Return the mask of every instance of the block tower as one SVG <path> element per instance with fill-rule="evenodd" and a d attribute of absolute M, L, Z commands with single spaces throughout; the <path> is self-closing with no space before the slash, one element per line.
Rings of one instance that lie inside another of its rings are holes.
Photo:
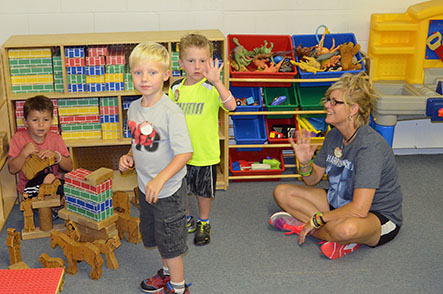
<path fill-rule="evenodd" d="M 67 210 L 78 214 L 96 222 L 100 222 L 112 216 L 113 215 L 112 194 L 112 178 L 113 172 L 111 169 L 101 168 L 93 172 L 81 168 L 79 168 L 66 174 L 64 188 Z"/>

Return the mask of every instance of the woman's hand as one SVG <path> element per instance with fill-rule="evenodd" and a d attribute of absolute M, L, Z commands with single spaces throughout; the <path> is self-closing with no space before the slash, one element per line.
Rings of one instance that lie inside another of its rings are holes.
<path fill-rule="evenodd" d="M 310 223 L 309 220 L 304 226 L 299 235 L 298 241 L 299 245 L 301 245 L 305 242 L 306 238 L 306 237 L 310 232 L 314 230 L 314 229 Z"/>
<path fill-rule="evenodd" d="M 297 159 L 300 164 L 305 165 L 309 163 L 309 162 L 312 158 L 318 146 L 319 145 L 311 145 L 311 136 L 310 132 L 304 129 L 303 129 L 301 135 L 299 131 L 295 131 L 296 137 L 296 142 L 294 142 L 293 138 L 289 138 L 289 141 L 294 151 L 295 155 Z"/>

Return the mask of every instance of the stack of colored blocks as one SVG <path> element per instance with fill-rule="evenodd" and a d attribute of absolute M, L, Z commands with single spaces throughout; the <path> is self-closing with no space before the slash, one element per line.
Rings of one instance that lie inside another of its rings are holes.
<path fill-rule="evenodd" d="M 100 99 L 100 113 L 102 133 L 102 139 L 120 139 L 120 132 L 118 102 L 118 97 L 104 97 Z"/>
<path fill-rule="evenodd" d="M 173 77 L 177 77 L 181 76 L 181 70 L 180 66 L 178 62 L 179 58 L 179 52 L 172 52 L 171 56 L 172 74 Z"/>
<path fill-rule="evenodd" d="M 60 118 L 63 139 L 80 139 L 101 138 L 101 128 L 98 103 L 98 98 L 81 98 L 77 99 L 60 99 L 58 103 L 59 108 L 58 110 Z"/>
<path fill-rule="evenodd" d="M 86 86 L 85 65 L 85 51 L 84 47 L 65 47 L 65 63 L 68 76 L 68 92 L 86 92 L 87 88 Z"/>
<path fill-rule="evenodd" d="M 131 91 L 135 90 L 132 78 L 132 75 L 130 71 L 130 67 L 128 63 L 125 67 L 124 80 L 124 86 L 125 90 L 129 91 L 133 90 Z"/>
<path fill-rule="evenodd" d="M 109 46 L 106 58 L 106 63 L 108 66 L 113 65 L 125 65 L 125 47 L 122 45 L 113 45 Z M 106 84 L 106 91 L 124 91 L 124 74 L 120 73 L 109 73 L 107 72 L 105 76 Z"/>
<path fill-rule="evenodd" d="M 88 57 L 86 57 L 86 76 L 87 88 L 88 92 L 97 92 L 106 91 L 105 78 L 105 57 L 108 51 L 107 46 L 88 46 Z"/>
<path fill-rule="evenodd" d="M 124 138 L 130 138 L 131 136 L 129 128 L 127 122 L 127 110 L 128 110 L 131 103 L 136 100 L 140 98 L 139 96 L 125 96 L 127 97 L 123 97 L 122 106 L 123 110 L 124 122 L 124 129 L 123 134 Z"/>
<path fill-rule="evenodd" d="M 15 112 L 17 131 L 18 131 L 22 129 L 25 129 L 24 122 L 24 113 L 23 108 L 25 101 L 16 101 L 15 104 Z M 53 123 L 50 129 L 51 132 L 59 133 L 58 124 L 58 100 L 54 99 L 51 99 L 52 102 L 54 107 L 53 114 Z"/>
<path fill-rule="evenodd" d="M 85 177 L 91 173 L 91 171 L 80 168 L 65 174 L 65 181 L 64 188 L 67 210 L 81 215 L 97 222 L 105 220 L 113 215 L 112 192 L 112 179 L 110 178 L 97 185 L 90 185 L 84 181 Z"/>
<path fill-rule="evenodd" d="M 53 55 L 52 59 L 53 69 L 54 84 L 54 88 L 55 92 L 64 92 L 64 86 L 63 71 L 62 58 L 61 60 L 60 50 L 59 50 Z"/>
<path fill-rule="evenodd" d="M 14 49 L 8 50 L 8 55 L 10 68 L 12 91 L 14 93 L 47 92 L 54 92 L 52 58 L 51 59 L 52 53 L 50 48 L 37 48 L 33 49 Z"/>

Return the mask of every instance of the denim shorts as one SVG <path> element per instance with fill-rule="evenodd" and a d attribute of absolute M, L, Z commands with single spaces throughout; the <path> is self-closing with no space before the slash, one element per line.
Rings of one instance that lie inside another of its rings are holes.
<path fill-rule="evenodd" d="M 157 247 L 162 258 L 167 259 L 174 258 L 183 255 L 188 249 L 187 243 L 186 204 L 187 199 L 186 192 L 186 183 L 183 179 L 182 186 L 174 194 L 168 197 L 159 199 L 156 204 L 150 204 L 146 202 L 144 193 L 139 188 L 140 218 L 140 230 L 144 246 L 149 247 Z"/>

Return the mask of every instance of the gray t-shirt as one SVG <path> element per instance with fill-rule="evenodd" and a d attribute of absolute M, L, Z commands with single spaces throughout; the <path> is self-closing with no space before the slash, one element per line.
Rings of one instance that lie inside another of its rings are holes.
<path fill-rule="evenodd" d="M 165 95 L 154 105 L 149 107 L 142 107 L 141 103 L 142 99 L 139 99 L 131 103 L 128 112 L 128 124 L 132 138 L 132 148 L 138 180 L 138 185 L 141 191 L 145 192 L 146 184 L 161 172 L 172 160 L 178 154 L 188 153 L 193 151 L 185 116 L 180 108 Z M 182 180 L 186 173 L 186 166 L 167 181 L 160 192 L 158 198 L 164 198 L 169 197 L 181 187 Z"/>
<path fill-rule="evenodd" d="M 398 225 L 402 225 L 402 212 L 401 208 L 402 200 L 402 194 L 398 180 L 397 170 L 394 155 L 392 149 L 383 137 L 370 127 L 366 125 L 362 125 L 358 131 L 353 141 L 348 145 L 343 147 L 343 136 L 337 129 L 333 128 L 326 136 L 324 143 L 322 147 L 314 159 L 314 163 L 321 167 L 325 168 L 329 180 L 328 199 L 329 204 L 336 208 L 340 207 L 352 201 L 354 190 L 358 188 L 376 189 L 372 204 L 370 210 L 379 212 Z M 343 155 L 339 158 L 334 154 L 334 148 L 341 147 Z"/>

